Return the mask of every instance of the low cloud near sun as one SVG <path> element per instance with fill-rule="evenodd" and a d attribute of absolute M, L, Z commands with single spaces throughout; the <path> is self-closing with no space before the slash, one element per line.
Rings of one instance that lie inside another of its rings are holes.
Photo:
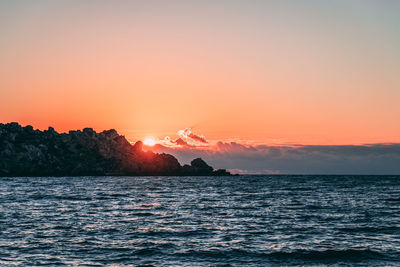
<path fill-rule="evenodd" d="M 205 137 L 201 135 L 198 135 L 192 132 L 193 131 L 189 128 L 184 128 L 186 129 L 179 130 L 177 134 L 180 136 L 176 139 L 172 139 L 168 136 L 167 136 L 162 140 L 160 140 L 160 144 L 161 144 L 167 147 L 172 148 L 193 147 L 191 148 L 200 147 L 207 147 L 210 145 L 209 144 Z"/>

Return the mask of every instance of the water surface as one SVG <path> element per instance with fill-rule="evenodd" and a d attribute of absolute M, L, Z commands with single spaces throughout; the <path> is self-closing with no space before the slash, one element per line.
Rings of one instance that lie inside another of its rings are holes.
<path fill-rule="evenodd" d="M 236 266 L 357 265 L 361 266 L 372 265 L 400 266 L 400 176 L 238 176 L 234 177 L 54 177 L 0 178 L 0 265 L 79 265 L 101 266 L 106 265 L 205 266 Z"/>

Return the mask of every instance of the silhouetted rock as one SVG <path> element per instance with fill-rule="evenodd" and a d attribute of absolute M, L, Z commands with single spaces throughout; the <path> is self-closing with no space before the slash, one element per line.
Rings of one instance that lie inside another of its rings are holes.
<path fill-rule="evenodd" d="M 200 158 L 197 158 L 191 161 L 191 166 L 197 170 L 208 172 L 213 171 L 213 168 L 206 163 L 205 161 Z"/>
<path fill-rule="evenodd" d="M 157 154 L 150 151 L 143 151 L 143 143 L 139 141 L 132 145 L 123 137 L 119 135 L 116 130 L 110 130 L 97 133 L 91 128 L 59 134 L 51 127 L 44 131 L 34 130 L 32 126 L 21 127 L 18 123 L 0 124 L 0 176 L 67 176 L 90 175 L 231 175 L 224 170 L 214 171 L 212 167 L 199 158 L 192 161 L 190 165 L 181 166 L 174 156 L 167 154 Z"/>
<path fill-rule="evenodd" d="M 181 169 L 181 173 L 185 175 L 191 175 L 195 176 L 199 175 L 206 176 L 224 176 L 231 175 L 230 173 L 223 169 L 216 170 L 216 171 L 203 160 L 201 158 L 197 158 L 193 160 L 192 160 L 190 165 L 185 164 Z"/>
<path fill-rule="evenodd" d="M 143 149 L 143 142 L 141 141 L 137 141 L 134 145 L 133 147 L 134 151 L 142 151 Z"/>

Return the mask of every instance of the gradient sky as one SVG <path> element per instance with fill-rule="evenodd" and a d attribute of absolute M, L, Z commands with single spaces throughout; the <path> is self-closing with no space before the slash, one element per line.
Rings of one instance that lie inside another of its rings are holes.
<path fill-rule="evenodd" d="M 326 145 L 400 142 L 400 5 L 400 1 L 327 1 L 320 0 L 310 1 L 147 1 L 3 1 L 0 6 L 0 123 L 15 121 L 42 129 L 52 126 L 59 131 L 89 127 L 99 130 L 114 128 L 132 141 L 151 136 L 162 139 L 167 135 L 174 137 L 178 130 L 190 127 L 211 140 L 242 140 L 259 144 L 303 144 Z"/>

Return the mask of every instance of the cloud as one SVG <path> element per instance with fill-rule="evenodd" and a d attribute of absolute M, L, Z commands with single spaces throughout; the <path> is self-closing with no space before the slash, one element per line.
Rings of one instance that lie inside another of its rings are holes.
<path fill-rule="evenodd" d="M 214 145 L 211 145 L 205 148 L 201 148 L 193 146 L 177 147 L 167 147 L 161 146 L 157 148 L 160 152 L 171 153 L 177 157 L 181 162 L 186 163 L 196 157 L 201 157 L 211 165 L 217 168 L 225 168 L 233 170 L 237 173 L 268 173 L 311 174 L 400 174 L 400 144 L 396 143 L 390 144 L 346 145 L 304 145 L 286 146 L 250 145 L 242 144 L 235 142 L 218 142 Z"/>
<path fill-rule="evenodd" d="M 170 147 L 178 148 L 183 147 L 204 147 L 208 146 L 208 142 L 204 136 L 198 135 L 193 133 L 190 128 L 185 128 L 187 129 L 179 130 L 178 133 L 178 138 L 174 140 L 167 136 L 162 140 L 160 142 L 163 146 Z"/>
<path fill-rule="evenodd" d="M 182 139 L 187 140 L 186 142 L 194 141 L 195 142 L 206 143 L 204 144 L 208 143 L 204 136 L 197 135 L 192 132 L 190 128 L 185 128 L 187 129 L 180 130 L 179 129 L 178 134 Z"/>
<path fill-rule="evenodd" d="M 173 142 L 178 145 L 184 146 L 188 146 L 188 143 L 183 140 L 182 138 L 179 138 L 174 141 Z"/>
<path fill-rule="evenodd" d="M 170 147 L 176 147 L 176 148 L 184 146 L 185 147 L 191 146 L 188 143 L 181 138 L 177 138 L 176 140 L 171 139 L 169 136 L 167 136 L 162 140 L 160 142 L 163 146 Z"/>

